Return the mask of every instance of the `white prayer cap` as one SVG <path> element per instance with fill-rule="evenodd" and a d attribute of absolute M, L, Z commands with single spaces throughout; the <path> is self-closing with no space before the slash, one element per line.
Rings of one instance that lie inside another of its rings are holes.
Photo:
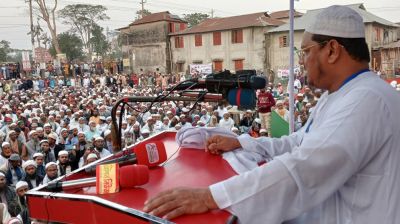
<path fill-rule="evenodd" d="M 87 158 L 88 159 L 94 159 L 92 158 L 98 159 L 97 155 L 93 153 L 90 153 Z"/>
<path fill-rule="evenodd" d="M 35 152 L 32 158 L 35 159 L 37 157 L 41 157 L 45 156 L 41 153 L 37 152 L 36 154 Z"/>
<path fill-rule="evenodd" d="M 45 169 L 46 171 L 50 166 L 54 165 L 56 166 L 58 165 L 54 162 L 50 162 L 46 164 Z"/>
<path fill-rule="evenodd" d="M 16 185 L 16 190 L 17 190 L 22 187 L 28 187 L 28 183 L 24 181 L 18 181 Z"/>
<path fill-rule="evenodd" d="M 107 137 L 110 133 L 111 135 L 111 130 L 106 130 L 104 133 L 104 137 Z"/>
<path fill-rule="evenodd" d="M 232 132 L 237 131 L 239 131 L 238 128 L 234 127 L 232 127 L 231 130 Z"/>
<path fill-rule="evenodd" d="M 142 129 L 141 132 L 143 134 L 150 134 L 150 131 L 149 130 L 145 128 L 146 129 Z"/>
<path fill-rule="evenodd" d="M 5 174 L 2 172 L 0 172 L 0 177 L 5 177 Z"/>
<path fill-rule="evenodd" d="M 97 136 L 97 138 L 96 136 L 94 140 L 96 141 L 100 140 L 104 140 L 104 138 L 100 136 Z"/>
<path fill-rule="evenodd" d="M 36 168 L 37 167 L 36 163 L 32 160 L 28 160 L 22 164 L 22 168 L 25 170 L 28 166 L 34 166 Z"/>
<path fill-rule="evenodd" d="M 59 150 L 58 156 L 63 155 L 67 155 L 68 157 L 68 152 L 65 150 L 61 150 L 60 152 Z"/>
<path fill-rule="evenodd" d="M 41 144 L 47 142 L 48 144 L 48 140 L 46 139 L 44 139 L 40 141 L 39 145 L 43 145 Z"/>
<path fill-rule="evenodd" d="M 37 131 L 33 130 L 29 132 L 29 136 L 32 136 L 30 135 L 37 133 L 35 132 Z"/>
<path fill-rule="evenodd" d="M 45 125 L 44 123 L 44 127 L 51 127 L 50 123 L 46 123 Z"/>
<path fill-rule="evenodd" d="M 10 143 L 8 142 L 3 142 L 2 145 L 2 147 L 9 145 L 10 147 Z"/>
<path fill-rule="evenodd" d="M 49 139 L 50 138 L 54 140 L 57 140 L 57 136 L 53 133 L 49 133 L 51 134 L 48 134 L 47 138 Z"/>
<path fill-rule="evenodd" d="M 265 129 L 260 129 L 260 133 L 267 133 L 267 130 Z"/>
<path fill-rule="evenodd" d="M 333 5 L 323 10 L 317 15 L 312 23 L 307 27 L 305 31 L 309 33 L 329 36 L 347 38 L 365 38 L 365 33 L 363 19 L 356 11 L 350 8 L 345 6 Z"/>

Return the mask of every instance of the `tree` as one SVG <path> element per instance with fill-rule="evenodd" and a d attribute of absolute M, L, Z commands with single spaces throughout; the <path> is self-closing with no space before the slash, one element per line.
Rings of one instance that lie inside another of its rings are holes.
<path fill-rule="evenodd" d="M 62 53 L 57 39 L 57 32 L 55 18 L 55 12 L 57 8 L 58 2 L 58 0 L 52 0 L 54 3 L 53 7 L 50 7 L 46 2 L 46 0 L 34 0 L 37 4 L 39 8 L 39 12 L 38 16 L 45 21 L 50 32 L 50 34 L 52 38 L 52 44 L 57 54 L 61 54 Z"/>
<path fill-rule="evenodd" d="M 97 25 L 96 24 L 93 28 L 92 32 L 92 36 L 89 42 L 93 49 L 96 53 L 98 55 L 104 56 L 106 53 L 109 47 L 109 44 L 106 37 L 103 33 L 103 28 Z"/>
<path fill-rule="evenodd" d="M 60 17 L 63 19 L 63 24 L 71 26 L 71 32 L 77 33 L 82 41 L 83 44 L 90 54 L 91 52 L 90 44 L 89 42 L 91 38 L 91 34 L 94 28 L 98 26 L 97 22 L 107 20 L 109 19 L 105 12 L 107 8 L 101 5 L 74 4 L 76 5 L 68 5 L 58 12 Z"/>
<path fill-rule="evenodd" d="M 149 10 L 145 9 L 141 10 L 136 11 L 136 20 L 138 20 L 144 17 L 152 14 Z"/>
<path fill-rule="evenodd" d="M 67 59 L 71 61 L 75 59 L 82 58 L 83 56 L 83 52 L 82 50 L 83 46 L 82 42 L 79 37 L 74 34 L 66 32 L 65 32 L 58 35 L 57 38 L 60 48 L 66 55 Z M 56 53 L 54 46 L 50 46 L 50 54 L 54 56 Z"/>
<path fill-rule="evenodd" d="M 183 19 L 188 22 L 188 27 L 192 27 L 198 24 L 204 20 L 210 17 L 209 16 L 208 14 L 200 13 L 192 13 L 190 14 L 183 14 Z"/>
<path fill-rule="evenodd" d="M 4 62 L 7 61 L 7 55 L 10 51 L 11 50 L 10 46 L 10 42 L 6 41 L 7 40 L 4 40 L 0 41 L 0 62 Z"/>

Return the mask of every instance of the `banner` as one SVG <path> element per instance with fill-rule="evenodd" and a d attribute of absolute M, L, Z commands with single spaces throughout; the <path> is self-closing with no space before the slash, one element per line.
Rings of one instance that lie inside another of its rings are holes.
<path fill-rule="evenodd" d="M 189 66 L 190 70 L 190 74 L 192 75 L 199 74 L 207 74 L 207 75 L 212 73 L 212 63 L 208 63 L 210 64 L 190 64 Z"/>
<path fill-rule="evenodd" d="M 22 51 L 22 62 L 23 70 L 25 71 L 29 71 L 31 70 L 31 66 L 30 59 L 29 51 Z"/>
<path fill-rule="evenodd" d="M 274 111 L 271 112 L 270 129 L 271 137 L 279 138 L 280 137 L 285 135 L 289 135 L 289 123 L 286 121 Z"/>

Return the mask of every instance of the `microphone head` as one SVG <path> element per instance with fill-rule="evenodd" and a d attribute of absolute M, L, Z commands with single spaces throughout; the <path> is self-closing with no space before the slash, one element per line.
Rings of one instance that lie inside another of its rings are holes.
<path fill-rule="evenodd" d="M 258 76 L 252 76 L 250 79 L 250 84 L 251 82 L 252 89 L 262 89 L 266 87 L 267 82 L 266 78 Z"/>
<path fill-rule="evenodd" d="M 144 165 L 151 167 L 154 167 L 159 165 L 167 160 L 167 155 L 165 147 L 162 141 L 153 141 L 151 142 L 144 142 L 137 144 L 139 145 L 134 146 L 133 150 L 136 155 L 137 159 L 137 164 Z"/>
<path fill-rule="evenodd" d="M 251 109 L 255 108 L 256 104 L 256 94 L 254 89 L 248 89 L 236 88 L 238 89 L 233 89 L 229 90 L 228 95 L 228 100 L 229 104 L 234 105 L 238 105 L 236 106 L 241 107 L 247 109 Z"/>
<path fill-rule="evenodd" d="M 131 188 L 142 185 L 148 183 L 149 179 L 149 170 L 147 166 L 143 165 L 130 165 L 126 166 L 120 167 L 119 171 L 119 175 L 120 181 L 119 179 L 120 187 L 123 188 Z"/>

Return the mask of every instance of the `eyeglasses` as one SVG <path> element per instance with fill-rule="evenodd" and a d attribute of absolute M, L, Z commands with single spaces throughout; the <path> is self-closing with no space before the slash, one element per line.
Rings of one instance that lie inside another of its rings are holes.
<path fill-rule="evenodd" d="M 299 49 L 295 49 L 295 51 L 297 54 L 300 60 L 303 60 L 307 50 L 311 49 L 311 48 L 316 46 L 318 45 L 322 45 L 328 42 L 329 41 L 324 41 L 322 42 L 316 43 L 306 47 Z"/>

